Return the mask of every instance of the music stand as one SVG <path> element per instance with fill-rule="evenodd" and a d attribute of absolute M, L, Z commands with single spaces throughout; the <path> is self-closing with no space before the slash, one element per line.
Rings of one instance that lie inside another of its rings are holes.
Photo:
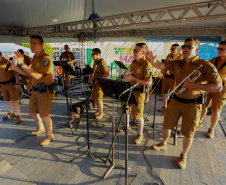
<path fill-rule="evenodd" d="M 84 155 L 87 154 L 85 155 L 90 155 L 93 159 L 93 155 L 94 156 L 104 162 L 106 162 L 101 158 L 99 157 L 91 151 L 91 146 L 92 142 L 91 144 L 89 137 L 90 139 L 89 132 L 89 124 L 88 113 L 89 103 L 89 99 L 92 93 L 93 88 L 96 80 L 96 79 L 95 77 L 92 81 L 91 87 L 91 91 L 89 91 L 89 93 L 87 97 L 84 102 L 85 102 L 86 111 L 87 127 L 87 143 L 88 147 L 86 151 L 78 156 L 76 157 L 75 157 L 68 162 L 72 162 L 76 159 L 79 158 Z"/>
<path fill-rule="evenodd" d="M 117 60 L 113 61 L 117 64 L 120 69 L 126 69 L 127 70 L 128 69 L 124 64 L 122 61 L 115 61 Z"/>
<path fill-rule="evenodd" d="M 53 61 L 54 65 L 57 66 L 61 66 L 64 71 L 66 75 L 66 78 L 69 74 L 70 75 L 76 76 L 76 74 L 74 70 L 72 68 L 67 62 L 68 61 Z M 73 136 L 74 136 L 74 133 L 72 129 L 73 128 L 72 124 L 73 120 L 71 116 L 69 108 L 68 93 L 68 88 L 72 88 L 70 86 L 70 79 L 69 81 L 69 87 L 64 88 L 67 105 L 68 119 L 69 129 L 70 127 L 71 131 Z M 71 99 L 71 95 L 70 97 L 70 102 L 71 100 L 72 101 Z M 71 103 L 71 107 L 72 106 L 72 102 Z M 65 125 L 67 125 L 66 123 Z M 71 110 L 72 112 L 72 109 Z"/>
<path fill-rule="evenodd" d="M 128 70 L 128 69 L 122 61 L 115 61 L 117 60 L 114 61 L 119 68 L 120 70 L 119 75 L 120 73 L 120 79 L 121 79 L 123 75 L 124 77 L 124 75 L 125 71 L 122 76 L 121 74 L 121 71 L 122 69 L 127 70 Z"/>
<path fill-rule="evenodd" d="M 128 103 L 131 104 L 138 106 L 135 96 L 132 89 L 129 91 L 125 93 L 123 92 L 126 91 L 131 85 L 127 82 L 123 82 L 110 79 L 102 78 L 97 78 L 99 84 L 101 88 L 105 95 L 114 99 L 118 99 L 126 103 L 123 107 L 123 111 L 120 118 L 119 122 L 117 126 L 116 133 L 114 134 L 113 132 L 114 137 L 112 139 L 112 143 L 107 157 L 105 163 L 109 160 L 109 156 L 112 149 L 112 160 L 110 168 L 106 171 L 103 177 L 105 179 L 110 172 L 115 166 L 114 161 L 114 149 L 114 144 L 116 137 L 118 133 L 119 126 L 123 118 L 123 115 L 126 114 L 126 119 L 125 138 L 125 165 L 125 184 L 129 183 L 128 182 L 128 132 L 129 112 L 129 108 Z M 113 117 L 114 119 L 114 114 Z"/>
<path fill-rule="evenodd" d="M 77 75 L 73 69 L 67 61 L 53 61 L 55 66 L 61 66 L 63 70 L 64 70 L 66 74 L 74 76 L 78 76 Z"/>

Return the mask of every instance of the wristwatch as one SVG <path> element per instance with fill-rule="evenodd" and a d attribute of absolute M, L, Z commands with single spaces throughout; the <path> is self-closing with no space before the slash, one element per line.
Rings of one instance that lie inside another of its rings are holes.
<path fill-rule="evenodd" d="M 16 83 L 16 85 L 21 85 L 18 83 Z"/>

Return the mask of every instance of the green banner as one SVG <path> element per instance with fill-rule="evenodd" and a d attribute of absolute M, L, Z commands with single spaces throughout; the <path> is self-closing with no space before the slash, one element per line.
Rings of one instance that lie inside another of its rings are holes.
<path fill-rule="evenodd" d="M 92 49 L 88 48 L 86 49 L 86 53 L 87 65 L 90 65 L 92 61 L 92 55 L 91 57 L 92 51 Z"/>

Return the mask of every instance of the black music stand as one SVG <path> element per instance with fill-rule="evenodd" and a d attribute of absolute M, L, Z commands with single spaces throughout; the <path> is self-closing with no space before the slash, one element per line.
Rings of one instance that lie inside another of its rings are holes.
<path fill-rule="evenodd" d="M 119 68 L 120 70 L 120 75 L 121 73 L 121 69 L 128 70 L 128 69 L 122 61 L 115 61 L 117 60 L 114 61 Z M 122 76 L 123 77 L 125 73 L 124 71 L 123 75 L 120 76 L 121 81 L 122 80 Z"/>
<path fill-rule="evenodd" d="M 55 66 L 61 66 L 64 71 L 66 74 L 67 75 L 71 75 L 76 76 L 76 74 L 72 67 L 69 65 L 67 61 L 53 61 Z M 64 89 L 65 93 L 66 100 L 67 104 L 68 120 L 68 121 L 69 122 L 65 124 L 66 127 L 68 123 L 69 124 L 69 129 L 70 127 L 73 137 L 74 135 L 73 129 L 72 131 L 73 126 L 72 124 L 73 120 L 71 116 L 69 107 L 68 94 L 68 88 L 72 88 L 70 86 L 70 79 L 69 82 L 69 87 L 67 87 Z"/>
<path fill-rule="evenodd" d="M 84 155 L 87 154 L 85 155 L 90 155 L 93 159 L 93 155 L 94 156 L 104 162 L 106 162 L 101 158 L 99 157 L 91 151 L 91 146 L 92 142 L 91 144 L 89 137 L 90 139 L 89 132 L 89 124 L 88 120 L 89 122 L 88 115 L 89 101 L 90 95 L 91 97 L 92 92 L 96 79 L 95 77 L 92 81 L 92 83 L 90 85 L 91 92 L 90 90 L 89 93 L 87 97 L 84 102 L 85 102 L 86 111 L 87 127 L 87 143 L 88 147 L 86 151 L 78 156 L 76 157 L 75 157 L 68 162 L 72 162 L 76 159 L 79 158 Z"/>
<path fill-rule="evenodd" d="M 115 61 L 117 60 L 113 61 L 117 64 L 120 69 L 126 69 L 127 70 L 128 69 L 124 64 L 122 61 Z"/>
<path fill-rule="evenodd" d="M 128 120 L 129 112 L 129 108 L 128 103 L 131 104 L 138 106 L 133 90 L 134 87 L 129 90 L 128 92 L 124 93 L 131 85 L 127 82 L 122 82 L 110 79 L 102 78 L 97 78 L 99 84 L 101 88 L 105 95 L 114 99 L 117 99 L 122 101 L 126 103 L 123 106 L 123 111 L 120 118 L 119 122 L 117 126 L 116 132 L 112 140 L 112 143 L 107 157 L 105 162 L 106 164 L 108 160 L 109 162 L 109 156 L 112 149 L 112 159 L 115 159 L 114 158 L 114 149 L 114 144 L 116 137 L 118 133 L 119 126 L 122 121 L 124 113 L 125 115 L 126 113 L 126 119 L 125 138 L 125 165 L 125 184 L 128 184 L 128 130 L 128 126 L 129 118 Z M 114 161 L 110 161 L 111 165 L 110 167 L 105 173 L 103 177 L 105 179 L 110 172 L 115 166 Z"/>
<path fill-rule="evenodd" d="M 76 76 L 78 75 L 73 69 L 70 64 L 69 65 L 67 61 L 53 61 L 55 66 L 61 66 L 63 70 L 64 70 L 66 74 Z"/>

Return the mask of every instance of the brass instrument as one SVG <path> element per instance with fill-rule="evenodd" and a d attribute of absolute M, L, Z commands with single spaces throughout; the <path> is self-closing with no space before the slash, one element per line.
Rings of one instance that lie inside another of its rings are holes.
<path fill-rule="evenodd" d="M 131 74 L 133 73 L 131 72 L 133 72 L 131 68 L 132 62 L 129 67 L 128 67 L 126 72 L 124 73 L 122 77 L 122 78 L 124 82 L 126 78 Z"/>
<path fill-rule="evenodd" d="M 204 65 L 200 65 L 197 69 L 192 72 L 183 80 L 170 92 L 169 93 L 164 95 L 167 99 L 168 101 L 173 93 L 174 94 L 175 91 L 187 80 L 188 80 L 188 78 L 192 76 L 194 73 L 198 72 L 199 74 L 192 79 L 193 83 L 201 74 L 201 71 L 200 73 L 199 68 L 200 68 Z M 181 90 L 177 93 L 175 94 L 180 94 L 184 92 L 186 89 L 187 88 L 181 88 L 183 89 L 179 89 Z"/>
<path fill-rule="evenodd" d="M 172 59 L 173 60 L 174 60 L 178 57 L 182 50 L 181 47 L 180 48 Z M 169 62 L 169 60 L 166 61 Z"/>
<path fill-rule="evenodd" d="M 169 59 L 165 61 L 168 62 L 175 60 L 180 54 L 182 49 L 181 50 L 181 46 L 180 48 L 177 52 L 173 57 L 174 58 L 169 58 Z M 174 72 L 172 71 L 171 71 L 172 73 Z M 170 71 L 170 70 L 169 69 L 169 71 Z"/>
<path fill-rule="evenodd" d="M 94 77 L 97 67 L 97 65 L 96 65 L 94 70 L 92 74 L 89 78 L 88 83 L 88 90 L 91 90 L 90 86 L 92 85 L 92 82 L 95 77 Z"/>
<path fill-rule="evenodd" d="M 161 80 L 164 76 L 162 69 L 158 74 L 156 78 L 152 84 L 152 85 L 148 88 L 152 90 L 148 93 L 152 94 L 154 92 L 155 88 L 153 90 L 152 88 L 155 83 L 157 84 L 154 86 L 158 87 L 157 86 L 160 82 Z M 181 47 L 180 48 L 172 59 L 173 60 L 174 60 L 178 57 L 182 50 Z M 169 59 L 165 62 L 169 62 L 170 60 Z M 162 77 L 159 79 L 157 78 Z"/>

